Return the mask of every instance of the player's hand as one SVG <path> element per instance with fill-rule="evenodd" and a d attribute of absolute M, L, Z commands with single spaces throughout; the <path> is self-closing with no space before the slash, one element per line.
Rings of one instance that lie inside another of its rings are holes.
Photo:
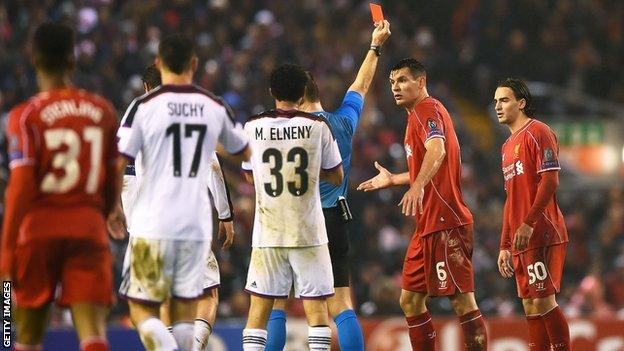
<path fill-rule="evenodd" d="M 515 233 L 514 242 L 514 248 L 517 250 L 523 250 L 527 248 L 531 237 L 533 233 L 533 228 L 526 224 L 527 223 L 522 223 Z"/>
<path fill-rule="evenodd" d="M 406 216 L 415 216 L 417 209 L 421 215 L 423 212 L 423 207 L 424 189 L 421 185 L 413 184 L 410 188 L 404 195 L 398 206 L 402 206 L 402 213 Z"/>
<path fill-rule="evenodd" d="M 219 221 L 219 229 L 218 236 L 220 240 L 225 234 L 225 239 L 221 247 L 223 249 L 229 249 L 233 243 L 235 232 L 234 233 L 234 228 L 233 221 Z"/>
<path fill-rule="evenodd" d="M 500 250 L 498 260 L 498 268 L 500 273 L 503 277 L 508 278 L 512 277 L 514 275 L 514 271 L 513 267 L 511 263 L 511 254 L 509 250 Z"/>
<path fill-rule="evenodd" d="M 113 208 L 107 219 L 107 228 L 112 238 L 117 240 L 121 240 L 125 238 L 127 234 L 127 227 L 126 220 L 122 207 L 118 205 Z"/>
<path fill-rule="evenodd" d="M 375 168 L 379 171 L 378 175 L 368 180 L 361 183 L 357 188 L 357 190 L 361 190 L 366 192 L 381 189 L 386 188 L 392 185 L 392 173 L 391 173 L 377 162 L 374 163 Z"/>
<path fill-rule="evenodd" d="M 371 45 L 382 46 L 384 42 L 388 39 L 391 34 L 390 29 L 390 24 L 386 19 L 382 22 L 378 22 L 374 24 L 375 28 L 372 35 Z"/>

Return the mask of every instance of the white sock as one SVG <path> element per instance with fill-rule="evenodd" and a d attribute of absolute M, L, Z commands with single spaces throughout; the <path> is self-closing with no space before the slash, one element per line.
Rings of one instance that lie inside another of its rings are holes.
<path fill-rule="evenodd" d="M 327 326 L 317 326 L 315 327 L 309 327 L 308 332 L 308 343 L 310 351 L 329 351 L 331 348 L 331 329 Z"/>
<path fill-rule="evenodd" d="M 156 346 L 151 350 L 158 351 L 175 351 L 179 349 L 175 339 L 164 324 L 159 319 L 152 317 L 142 322 L 137 328 L 143 345 L 152 347 L 151 345 Z"/>
<path fill-rule="evenodd" d="M 266 346 L 267 338 L 267 331 L 262 329 L 243 329 L 243 351 L 264 351 Z"/>
<path fill-rule="evenodd" d="M 189 322 L 178 322 L 173 324 L 172 329 L 172 333 L 178 345 L 180 351 L 192 351 L 194 337 L 193 336 L 193 324 Z"/>
<path fill-rule="evenodd" d="M 194 332 L 193 351 L 202 351 L 206 350 L 208 343 L 209 338 L 212 332 L 212 327 L 208 321 L 204 319 L 198 318 L 194 321 Z"/>

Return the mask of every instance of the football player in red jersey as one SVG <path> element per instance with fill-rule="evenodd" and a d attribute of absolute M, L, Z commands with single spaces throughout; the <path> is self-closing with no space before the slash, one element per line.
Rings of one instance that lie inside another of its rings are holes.
<path fill-rule="evenodd" d="M 108 244 L 105 219 L 119 195 L 120 189 L 116 168 L 117 157 L 116 132 L 118 123 L 115 111 L 109 102 L 98 96 L 71 86 L 69 75 L 74 66 L 74 39 L 72 29 L 64 25 L 43 23 L 34 33 L 33 52 L 40 93 L 11 110 L 7 128 L 11 174 L 6 196 L 6 213 L 4 218 L 0 270 L 4 278 L 13 280 L 15 290 L 17 343 L 14 350 L 42 350 L 42 344 L 50 303 L 54 300 L 57 283 L 61 287 L 58 305 L 70 307 L 82 350 L 89 351 L 108 351 L 106 336 L 106 319 L 112 299 L 112 259 Z"/>
<path fill-rule="evenodd" d="M 552 350 L 570 350 L 570 340 L 568 324 L 555 299 L 555 293 L 559 293 L 568 238 L 563 216 L 556 201 L 556 192 L 560 167 L 558 159 L 559 150 L 556 134 L 545 123 L 534 119 L 530 92 L 523 81 L 509 78 L 499 83 L 494 96 L 495 108 L 499 122 L 508 126 L 512 134 L 502 146 L 502 170 L 507 197 L 503 212 L 503 224 L 498 265 L 501 275 L 506 278 L 516 276 L 518 295 L 522 300 L 529 328 L 529 350 Z"/>
<path fill-rule="evenodd" d="M 473 218 L 463 199 L 461 191 L 461 173 L 460 148 L 451 117 L 442 103 L 428 94 L 426 86 L 426 73 L 422 64 L 414 59 L 408 58 L 400 61 L 391 69 L 390 82 L 396 104 L 406 109 L 408 114 L 405 141 L 405 148 L 409 172 L 394 175 L 377 163 L 378 175 L 360 184 L 358 189 L 366 191 L 380 189 L 395 185 L 409 185 L 410 187 L 399 204 L 402 208 L 402 213 L 408 216 L 416 216 L 417 228 L 412 238 L 405 257 L 402 275 L 400 304 L 406 317 L 412 347 L 416 350 L 435 350 L 435 331 L 425 303 L 428 296 L 448 296 L 462 326 L 465 350 L 487 350 L 487 333 L 484 321 L 474 297 L 474 279 L 471 261 L 473 244 Z"/>

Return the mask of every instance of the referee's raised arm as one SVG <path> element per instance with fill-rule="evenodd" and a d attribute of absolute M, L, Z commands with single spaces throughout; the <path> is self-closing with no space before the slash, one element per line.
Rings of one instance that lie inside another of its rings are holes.
<path fill-rule="evenodd" d="M 388 39 L 391 34 L 390 29 L 390 24 L 386 19 L 382 22 L 375 23 L 375 28 L 372 34 L 371 44 L 368 52 L 362 64 L 354 81 L 349 88 L 348 91 L 354 91 L 359 93 L 363 97 L 366 95 L 374 76 L 383 43 Z"/>

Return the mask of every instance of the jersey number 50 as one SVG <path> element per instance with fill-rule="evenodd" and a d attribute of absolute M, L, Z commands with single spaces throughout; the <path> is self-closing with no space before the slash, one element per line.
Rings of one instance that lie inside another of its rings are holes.
<path fill-rule="evenodd" d="M 281 172 L 283 165 L 283 154 L 277 149 L 273 148 L 269 148 L 264 151 L 262 158 L 263 163 L 270 163 L 273 158 L 273 167 L 270 168 L 270 173 L 275 179 L 275 187 L 273 187 L 273 182 L 264 183 L 264 188 L 267 194 L 272 197 L 278 197 L 283 193 L 284 187 L 284 178 Z M 301 196 L 307 192 L 308 188 L 308 174 L 306 170 L 308 163 L 308 155 L 305 149 L 298 147 L 293 147 L 287 154 L 286 161 L 294 163 L 296 156 L 299 156 L 299 165 L 295 167 L 294 172 L 300 177 L 299 187 L 297 187 L 296 182 L 292 181 L 286 182 L 289 192 L 294 196 Z"/>

